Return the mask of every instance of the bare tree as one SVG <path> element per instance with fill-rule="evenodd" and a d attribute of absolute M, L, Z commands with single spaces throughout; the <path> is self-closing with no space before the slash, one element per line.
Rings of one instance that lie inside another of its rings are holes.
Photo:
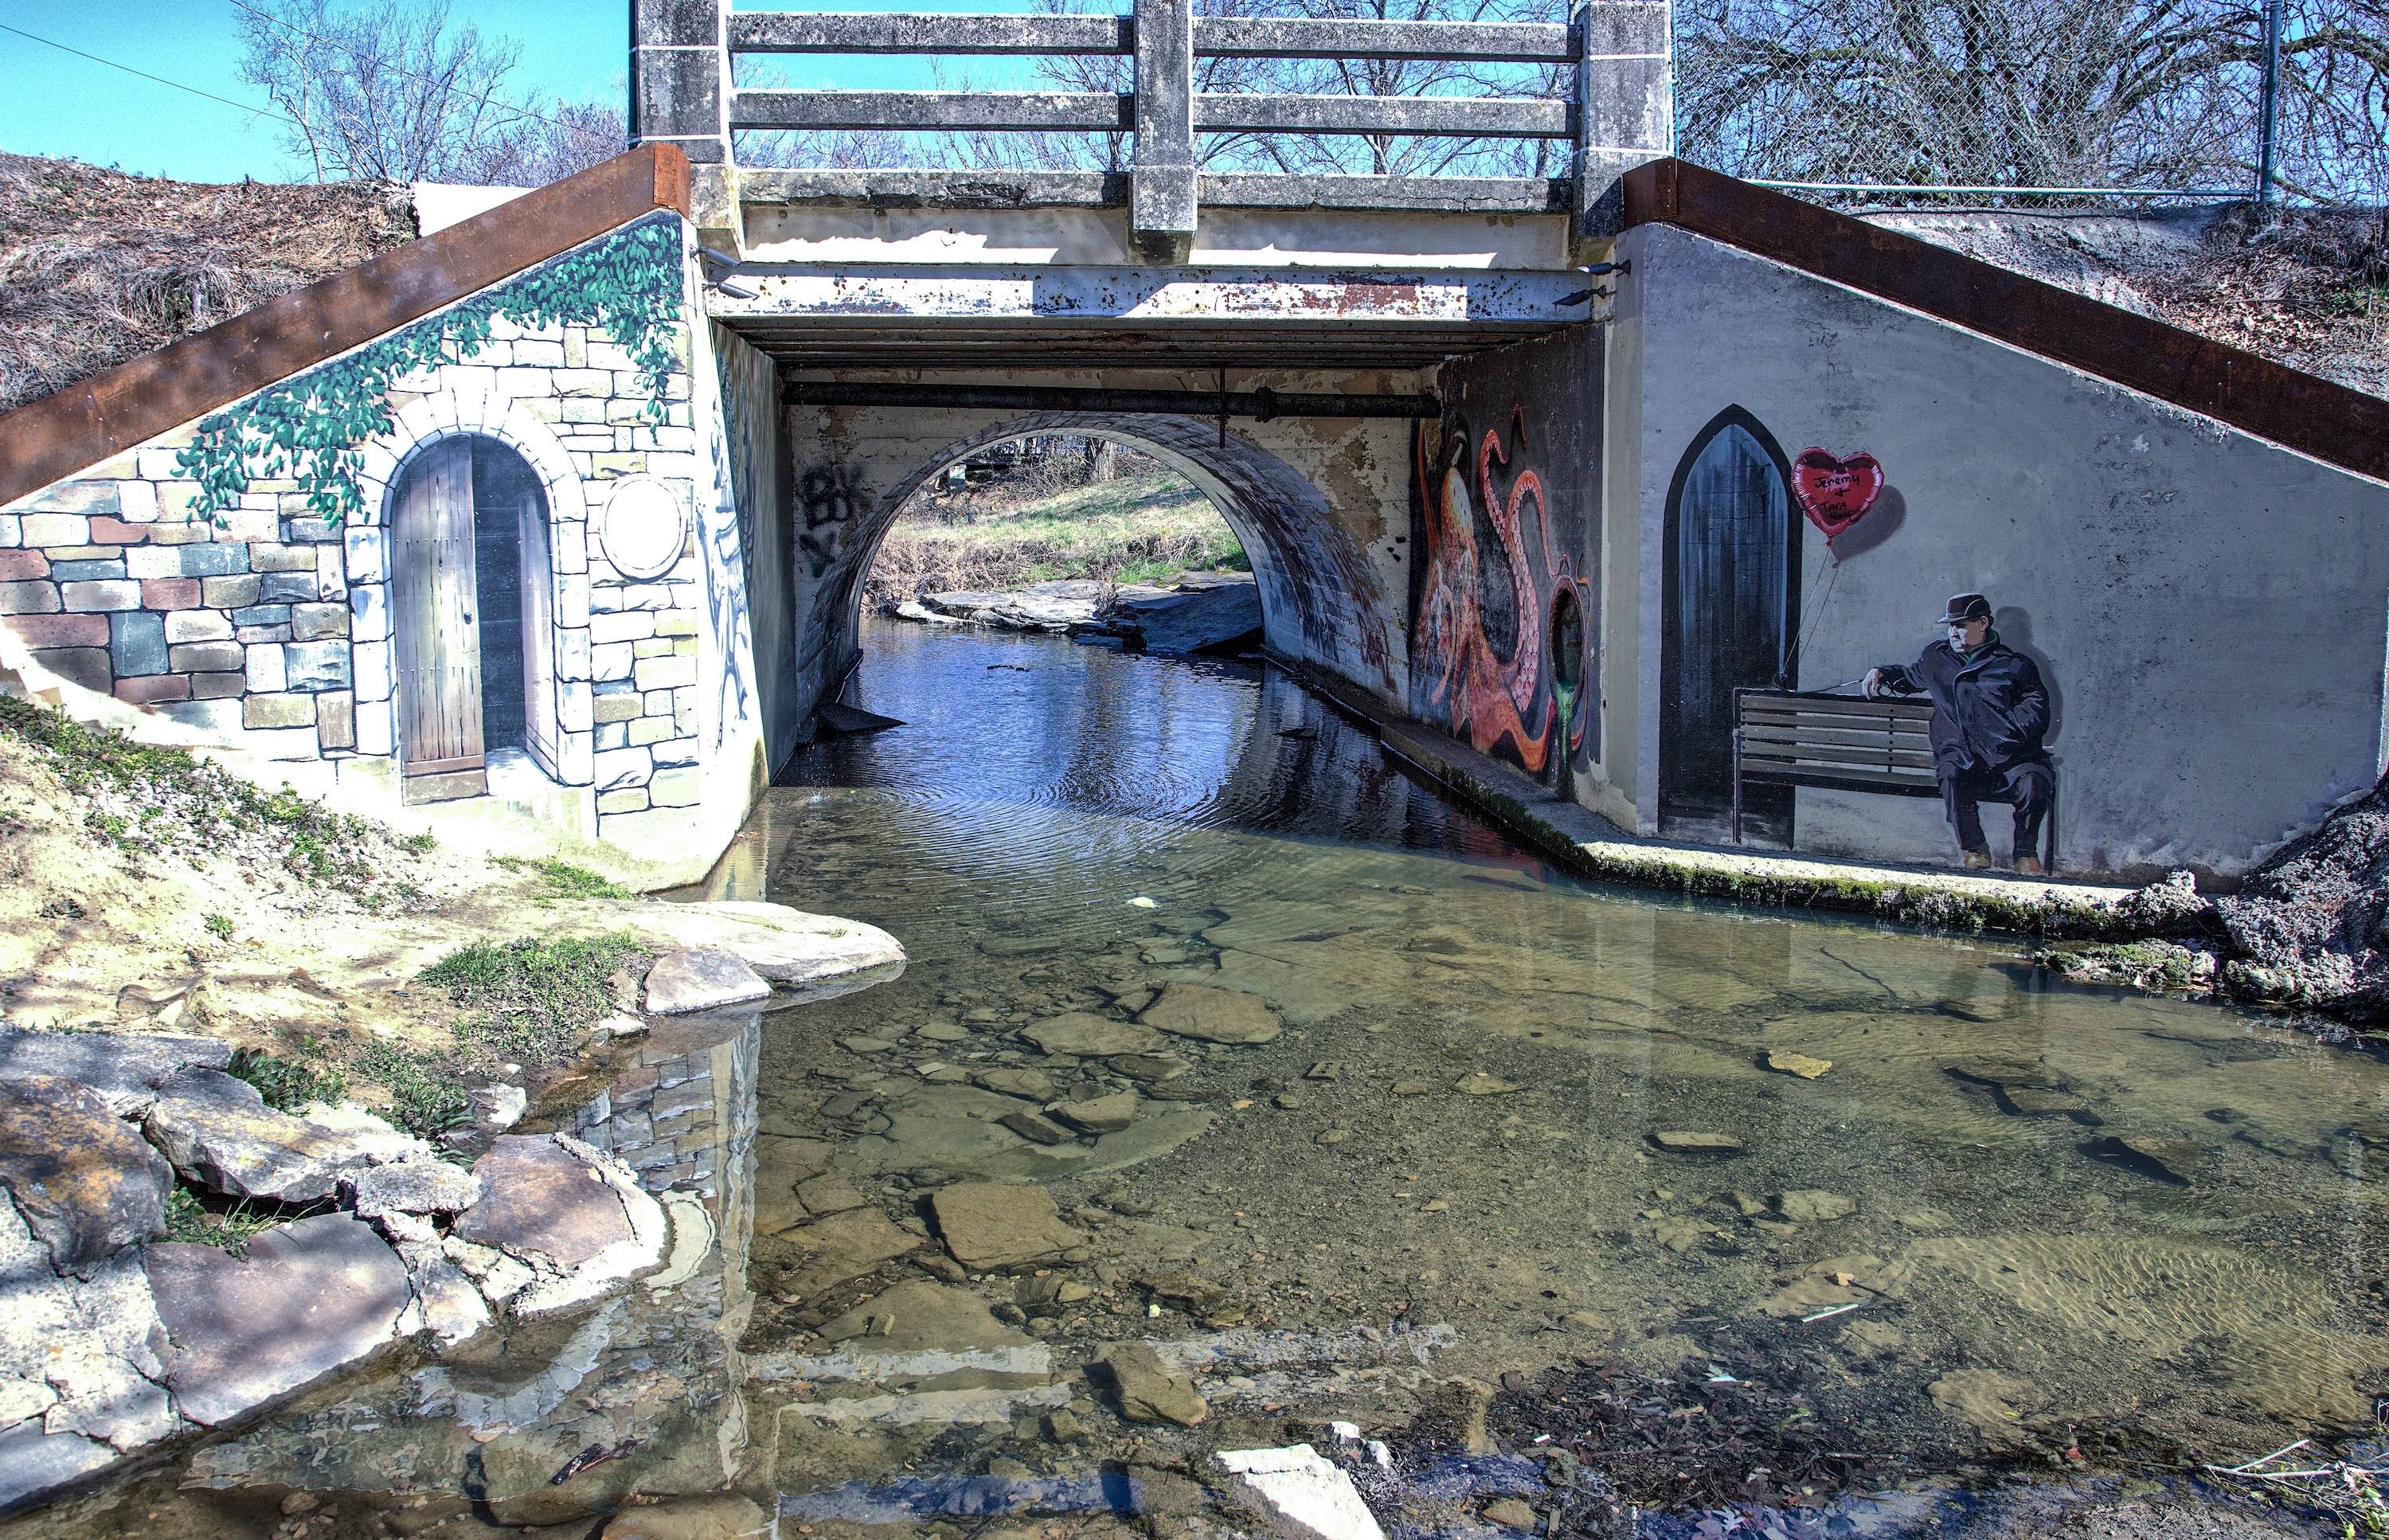
<path fill-rule="evenodd" d="M 1744 176 L 1809 182 L 2068 187 L 2247 185 L 2256 155 L 2264 26 L 2262 6 L 2243 0 L 1693 0 L 1680 7 L 1678 105 L 1686 156 Z M 2281 168 L 2284 184 L 2305 197 L 2379 199 L 2389 192 L 2389 0 L 2291 0 L 2283 44 Z"/>
<path fill-rule="evenodd" d="M 391 0 L 353 9 L 336 8 L 333 0 L 234 0 L 241 14 L 241 78 L 260 87 L 294 125 L 287 132 L 290 149 L 309 161 L 315 178 L 541 184 L 620 152 L 627 138 L 620 111 L 603 103 L 551 104 L 507 88 L 521 58 L 517 43 L 483 34 L 470 23 L 453 23 L 448 0 Z"/>

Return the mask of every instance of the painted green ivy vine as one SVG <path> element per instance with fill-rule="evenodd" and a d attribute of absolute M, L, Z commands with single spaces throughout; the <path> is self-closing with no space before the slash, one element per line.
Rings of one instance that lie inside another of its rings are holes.
<path fill-rule="evenodd" d="M 199 483 L 192 511 L 213 521 L 236 504 L 252 478 L 297 479 L 313 514 L 336 525 L 363 511 L 358 484 L 364 442 L 390 429 L 394 420 L 387 398 L 396 380 L 415 370 L 463 362 L 492 338 L 493 322 L 501 317 L 529 330 L 562 324 L 603 328 L 628 352 L 650 397 L 645 414 L 658 423 L 665 418 L 667 377 L 680 363 L 675 338 L 683 291 L 681 238 L 676 222 L 667 217 L 638 223 L 318 368 L 287 380 L 199 423 L 194 441 L 176 456 L 177 474 Z"/>

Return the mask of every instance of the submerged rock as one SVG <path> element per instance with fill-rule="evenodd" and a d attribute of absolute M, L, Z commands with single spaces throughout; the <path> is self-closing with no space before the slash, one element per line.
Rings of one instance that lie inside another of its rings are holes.
<path fill-rule="evenodd" d="M 658 1504 L 624 1508 L 607 1521 L 597 1540 L 742 1540 L 767 1533 L 773 1528 L 773 1519 L 753 1501 L 731 1493 L 675 1498 Z"/>
<path fill-rule="evenodd" d="M 1737 1152 L 1745 1148 L 1741 1140 L 1733 1136 L 1711 1132 L 1679 1130 L 1654 1131 L 1648 1137 L 1662 1149 L 1676 1152 Z"/>
<path fill-rule="evenodd" d="M 493 1249 L 531 1266 L 539 1279 L 512 1298 L 517 1314 L 536 1314 L 581 1303 L 659 1263 L 670 1229 L 660 1207 L 627 1171 L 586 1145 L 562 1135 L 502 1137 L 475 1165 L 472 1175 L 480 1183 L 480 1197 L 457 1218 L 454 1233 L 459 1241 Z"/>
<path fill-rule="evenodd" d="M 1807 1079 L 1817 1079 L 1833 1068 L 1833 1061 L 1784 1050 L 1769 1050 L 1764 1060 L 1766 1068 Z"/>
<path fill-rule="evenodd" d="M 973 1271 L 987 1271 L 1045 1260 L 1086 1242 L 1086 1235 L 1062 1222 L 1054 1198 L 1042 1187 L 1004 1183 L 960 1183 L 939 1189 L 931 1197 L 931 1209 L 943 1242 L 958 1263 Z"/>
<path fill-rule="evenodd" d="M 1023 1029 L 1019 1035 L 1046 1053 L 1085 1057 L 1156 1053 L 1167 1046 L 1165 1040 L 1152 1026 L 1118 1021 L 1084 1012 L 1069 1012 L 1041 1021 Z"/>
<path fill-rule="evenodd" d="M 1145 1025 L 1182 1037 L 1228 1044 L 1259 1044 L 1276 1039 L 1284 1031 L 1276 1014 L 1261 997 L 1235 990 L 1175 982 L 1166 985 L 1158 998 L 1140 1013 L 1138 1020 Z"/>
<path fill-rule="evenodd" d="M 1122 1091 L 1077 1102 L 1061 1104 L 1049 1109 L 1055 1118 L 1084 1132 L 1097 1134 L 1115 1132 L 1128 1127 L 1137 1114 L 1140 1099 L 1134 1091 Z"/>
<path fill-rule="evenodd" d="M 0 1081 L 0 1183 L 56 1268 L 86 1272 L 123 1248 L 160 1232 L 173 1174 L 166 1161 L 96 1094 L 70 1081 L 50 1076 L 30 1075 Z"/>
<path fill-rule="evenodd" d="M 1452 1088 L 1462 1094 L 1474 1097 L 1481 1097 L 1514 1094 L 1526 1088 L 1523 1085 L 1506 1080 L 1479 1070 L 1455 1081 Z"/>
<path fill-rule="evenodd" d="M 1796 1223 L 1826 1222 L 1843 1217 L 1855 1211 L 1857 1203 L 1844 1195 L 1823 1190 L 1796 1190 L 1777 1194 L 1773 1200 L 1773 1207 L 1785 1220 Z"/>
<path fill-rule="evenodd" d="M 1190 1427 L 1202 1423 L 1207 1416 L 1207 1403 L 1187 1378 L 1171 1372 L 1152 1346 L 1139 1343 L 1115 1345 L 1099 1360 L 1105 1368 L 1117 1395 L 1122 1417 L 1132 1423 L 1169 1423 Z"/>
<path fill-rule="evenodd" d="M 786 1291 L 799 1299 L 809 1299 L 824 1291 L 867 1274 L 885 1263 L 919 1248 L 924 1243 L 919 1236 L 896 1226 L 875 1208 L 863 1208 L 830 1215 L 784 1233 L 783 1238 L 801 1254 L 801 1263 L 786 1279 Z"/>
<path fill-rule="evenodd" d="M 219 1425 L 373 1353 L 393 1340 L 399 1318 L 412 1298 L 406 1267 L 370 1226 L 344 1215 L 324 1215 L 275 1227 L 251 1238 L 247 1257 L 236 1257 L 211 1246 L 173 1243 L 148 1246 L 144 1262 L 160 1317 L 170 1337 L 165 1381 L 182 1415 L 205 1426 Z"/>
<path fill-rule="evenodd" d="M 822 1325 L 819 1335 L 832 1343 L 864 1338 L 873 1349 L 893 1352 L 929 1350 L 961 1352 L 1028 1345 L 1029 1338 L 994 1319 L 986 1303 L 967 1291 L 918 1279 L 901 1282 Z"/>
<path fill-rule="evenodd" d="M 974 1072 L 970 1077 L 977 1085 L 990 1091 L 1029 1100 L 1041 1103 L 1052 1099 L 1056 1091 L 1053 1076 L 1041 1071 L 1016 1069 L 997 1069 Z"/>
<path fill-rule="evenodd" d="M 683 1014 L 762 999 L 770 994 L 770 986 L 739 954 L 717 947 L 668 952 L 655 961 L 645 978 L 645 1010 L 652 1014 Z"/>

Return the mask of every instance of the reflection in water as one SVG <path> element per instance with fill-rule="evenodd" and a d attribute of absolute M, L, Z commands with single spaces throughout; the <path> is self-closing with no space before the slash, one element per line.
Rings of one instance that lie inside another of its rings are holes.
<path fill-rule="evenodd" d="M 990 1514 L 1031 1514 L 1054 1534 L 1270 1533 L 1200 1482 L 1205 1451 L 1315 1442 L 1338 1419 L 1391 1441 L 1399 1477 L 1341 1447 L 1392 1533 L 1467 1534 L 1483 1501 L 1509 1492 L 1545 1510 L 1570 1478 L 1501 1406 L 1508 1454 L 1464 1454 L 1470 1391 L 1592 1359 L 1669 1398 L 1619 1397 L 1615 1415 L 1661 1425 L 1726 1375 L 1920 1470 L 1972 1451 L 2153 1446 L 2236 1458 L 2365 1420 L 2388 1372 L 2368 1139 L 2389 1124 L 2383 1066 L 2217 1009 L 2051 985 L 2003 945 L 1674 904 L 1567 881 L 1393 772 L 1367 738 L 1273 673 L 1155 661 L 1054 642 L 873 629 L 862 704 L 910 725 L 808 750 L 708 886 L 885 925 L 912 954 L 901 978 L 838 999 L 658 1030 L 569 1126 L 679 1198 L 668 1275 L 570 1319 L 517 1327 L 434 1365 L 396 1369 L 199 1452 L 184 1470 L 34 1522 L 51 1533 L 104 1534 L 140 1512 L 156 1534 L 274 1534 L 286 1488 L 329 1495 L 402 1533 L 461 1536 L 602 1511 L 625 1496 L 737 1489 L 819 1535 L 970 1534 Z M 1435 1457 L 1397 1431 L 1458 1395 L 1457 1442 Z M 1913 1504 L 1844 1500 L 1832 1516 L 1896 1534 Z M 1092 1362 L 1131 1343 L 1151 1349 L 1118 1384 Z M 551 1478 L 589 1449 L 609 1457 L 556 1486 Z"/>

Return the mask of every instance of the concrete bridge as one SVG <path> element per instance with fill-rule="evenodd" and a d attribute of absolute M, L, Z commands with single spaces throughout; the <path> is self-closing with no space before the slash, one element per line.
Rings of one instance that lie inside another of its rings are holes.
<path fill-rule="evenodd" d="M 1161 458 L 1210 495 L 1254 554 L 1271 652 L 1352 708 L 1508 765 L 1634 835 L 1729 842 L 1737 690 L 1812 691 L 1915 655 L 1949 593 L 1980 589 L 2050 683 L 2063 868 L 2110 878 L 2186 864 L 2228 880 L 2381 770 L 2389 653 L 2389 405 L 2161 325 L 1669 159 L 1665 5 L 1595 2 L 1563 26 L 1216 20 L 1154 0 L 1121 17 L 817 16 L 730 10 L 713 0 L 637 0 L 632 152 L 0 420 L 0 611 L 35 666 L 262 756 L 356 806 L 452 822 L 497 807 L 685 873 L 710 859 L 853 668 L 860 577 L 909 493 L 985 444 L 1045 431 L 1114 439 Z M 1117 170 L 1061 172 L 779 171 L 739 164 L 743 135 L 786 129 L 1089 131 L 1123 146 Z M 1778 850 L 1950 865 L 1958 855 L 1938 808 L 1828 773 L 1873 750 L 1831 735 L 1808 746 L 1808 784 L 1746 788 L 1744 839 Z M 737 83 L 749 55 L 885 52 L 1119 55 L 1132 86 L 1119 93 L 789 92 Z M 1199 163 L 1204 134 L 1514 137 L 1563 174 L 1513 179 L 1215 174 Z M 1199 92 L 1198 59 L 1262 56 L 1461 59 L 1552 83 L 1540 97 L 1315 97 Z"/>

